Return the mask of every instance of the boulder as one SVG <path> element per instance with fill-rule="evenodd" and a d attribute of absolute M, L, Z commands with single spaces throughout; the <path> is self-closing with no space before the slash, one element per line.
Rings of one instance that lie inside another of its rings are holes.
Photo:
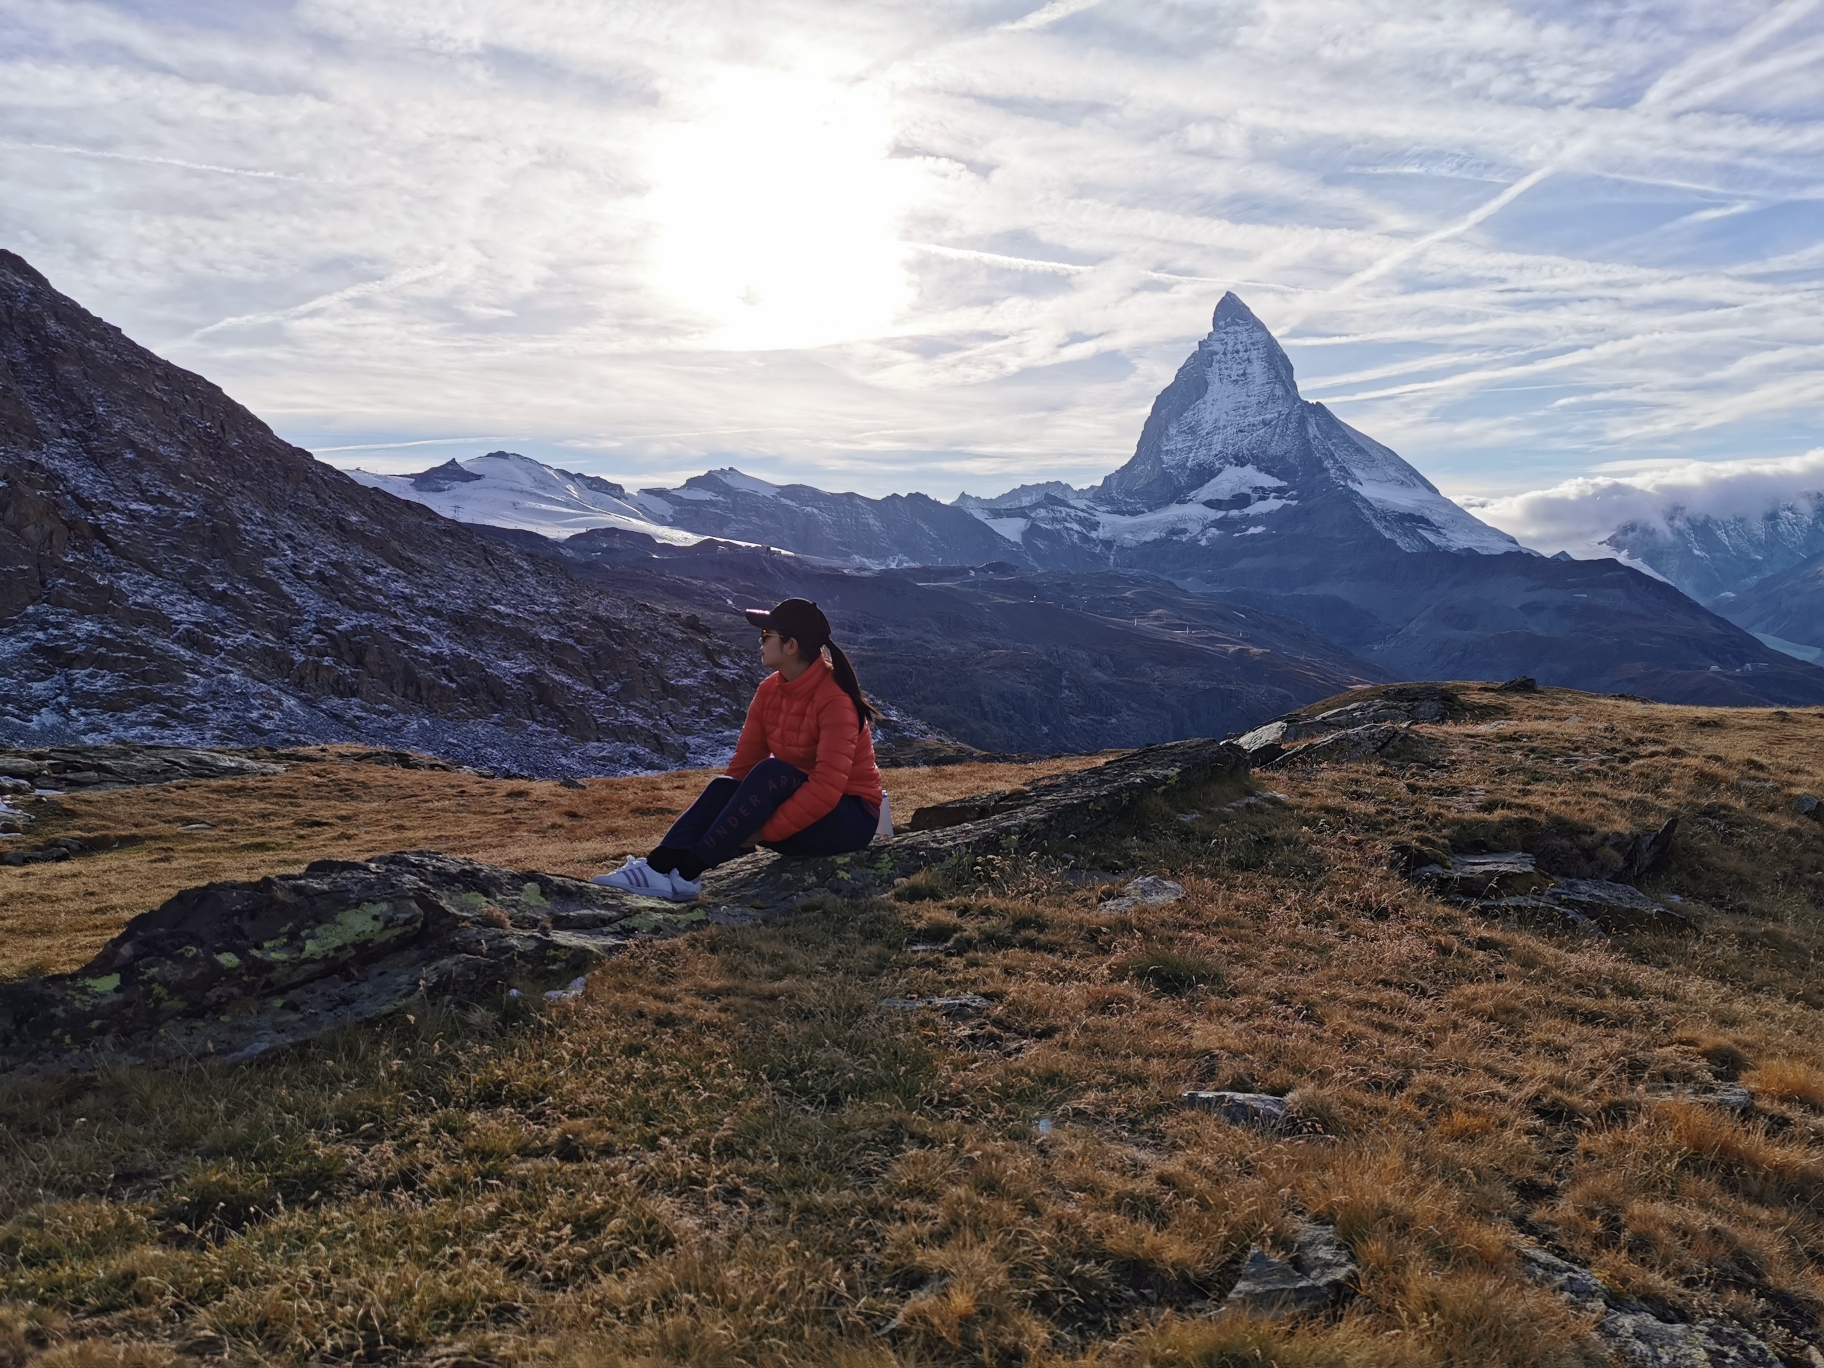
<path fill-rule="evenodd" d="M 1180 884 L 1151 875 L 1144 875 L 1126 884 L 1118 895 L 1101 903 L 1098 910 L 1103 912 L 1128 913 L 1140 907 L 1166 905 L 1181 899 L 1186 892 Z"/>
<path fill-rule="evenodd" d="M 1537 692 L 1539 688 L 1536 680 L 1529 676 L 1520 675 L 1510 679 L 1495 687 L 1494 692 L 1504 693 Z"/>
<path fill-rule="evenodd" d="M 1305 1226 L 1295 1238 L 1295 1251 L 1289 1259 L 1278 1258 L 1256 1245 L 1250 1250 L 1237 1283 L 1225 1299 L 1225 1307 L 1248 1315 L 1270 1316 L 1321 1311 L 1353 1294 L 1351 1282 L 1359 1269 L 1330 1227 L 1313 1224 Z"/>
<path fill-rule="evenodd" d="M 1290 713 L 1232 738 L 1257 767 L 1265 767 L 1294 754 L 1301 763 L 1351 759 L 1384 752 L 1398 739 L 1401 731 L 1416 722 L 1445 722 L 1466 712 L 1460 696 L 1444 686 L 1420 683 L 1385 686 L 1366 697 L 1307 717 L 1301 712 Z"/>
<path fill-rule="evenodd" d="M 371 1020 L 425 994 L 459 1000 L 486 998 L 505 988 L 564 983 L 632 941 L 710 924 L 741 924 L 781 913 L 812 897 L 877 895 L 916 871 L 943 865 L 959 878 L 972 876 L 979 860 L 1067 845 L 1117 817 L 1145 795 L 1246 771 L 1244 754 L 1225 743 L 1199 739 L 1153 747 L 1018 790 L 1005 811 L 972 823 L 882 840 L 852 855 L 806 861 L 754 853 L 711 872 L 703 900 L 691 906 L 666 903 L 554 875 L 513 871 L 429 852 L 396 853 L 365 862 L 319 861 L 298 874 L 192 888 L 129 923 L 88 965 L 73 973 L 0 985 L 0 1066 L 55 1073 L 142 1062 L 249 1057 L 353 1023 Z"/>
<path fill-rule="evenodd" d="M 1816 796 L 1809 794 L 1800 794 L 1794 798 L 1792 806 L 1795 812 L 1802 816 L 1810 817 L 1814 820 L 1824 821 L 1824 811 L 1820 807 L 1820 801 Z"/>
<path fill-rule="evenodd" d="M 1226 1091 L 1206 1091 L 1194 1090 L 1181 1093 L 1181 1103 L 1190 1108 L 1213 1112 L 1232 1124 L 1253 1126 L 1273 1130 L 1281 1129 L 1288 1119 L 1288 1104 L 1283 1097 L 1267 1094 Z"/>

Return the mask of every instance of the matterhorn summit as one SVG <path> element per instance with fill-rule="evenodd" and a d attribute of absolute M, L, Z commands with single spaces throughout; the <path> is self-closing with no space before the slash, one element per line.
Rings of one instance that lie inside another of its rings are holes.
<path fill-rule="evenodd" d="M 1173 504 L 1196 504 L 1229 514 L 1269 499 L 1274 511 L 1316 504 L 1324 525 L 1353 519 L 1405 551 L 1441 550 L 1499 555 L 1521 549 L 1512 537 L 1482 523 L 1448 499 L 1396 453 L 1344 423 L 1323 406 L 1300 398 L 1291 362 L 1274 336 L 1232 291 L 1218 302 L 1210 331 L 1155 401 L 1132 459 L 1090 492 L 1092 501 L 1119 515 L 1145 514 Z"/>

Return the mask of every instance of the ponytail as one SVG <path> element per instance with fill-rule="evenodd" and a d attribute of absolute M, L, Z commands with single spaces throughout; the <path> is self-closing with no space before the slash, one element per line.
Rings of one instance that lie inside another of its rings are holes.
<path fill-rule="evenodd" d="M 878 712 L 864 700 L 854 669 L 841 648 L 826 640 L 825 647 L 829 653 L 833 675 L 838 685 L 853 700 L 858 716 L 858 729 L 866 728 Z"/>

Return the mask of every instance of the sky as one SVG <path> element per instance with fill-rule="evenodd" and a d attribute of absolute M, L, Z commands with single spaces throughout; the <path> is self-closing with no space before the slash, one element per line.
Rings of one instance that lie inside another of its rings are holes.
<path fill-rule="evenodd" d="M 1148 407 L 1233 288 L 1286 345 L 1305 395 L 1402 453 L 1446 492 L 1508 523 L 1620 486 L 1824 481 L 1824 0 L 1500 4 L 1490 0 L 915 0 L 627 0 L 0 1 L 0 241 L 142 344 L 222 385 L 286 437 L 336 464 L 402 472 L 502 447 L 639 486 L 671 482 L 713 466 L 861 492 L 989 493 L 1037 479 L 1092 482 L 1130 457 Z"/>

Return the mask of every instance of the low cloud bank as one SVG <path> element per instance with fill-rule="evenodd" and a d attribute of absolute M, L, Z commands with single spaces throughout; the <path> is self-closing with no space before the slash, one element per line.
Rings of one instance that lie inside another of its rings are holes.
<path fill-rule="evenodd" d="M 1757 519 L 1784 503 L 1810 509 L 1824 502 L 1824 447 L 1794 457 L 1720 462 L 1690 462 L 1622 474 L 1579 477 L 1546 489 L 1497 498 L 1465 498 L 1457 500 L 1476 516 L 1547 555 L 1563 550 L 1580 559 L 1616 555 L 1600 543 L 1620 526 L 1634 521 L 1665 530 L 1671 518 Z"/>

